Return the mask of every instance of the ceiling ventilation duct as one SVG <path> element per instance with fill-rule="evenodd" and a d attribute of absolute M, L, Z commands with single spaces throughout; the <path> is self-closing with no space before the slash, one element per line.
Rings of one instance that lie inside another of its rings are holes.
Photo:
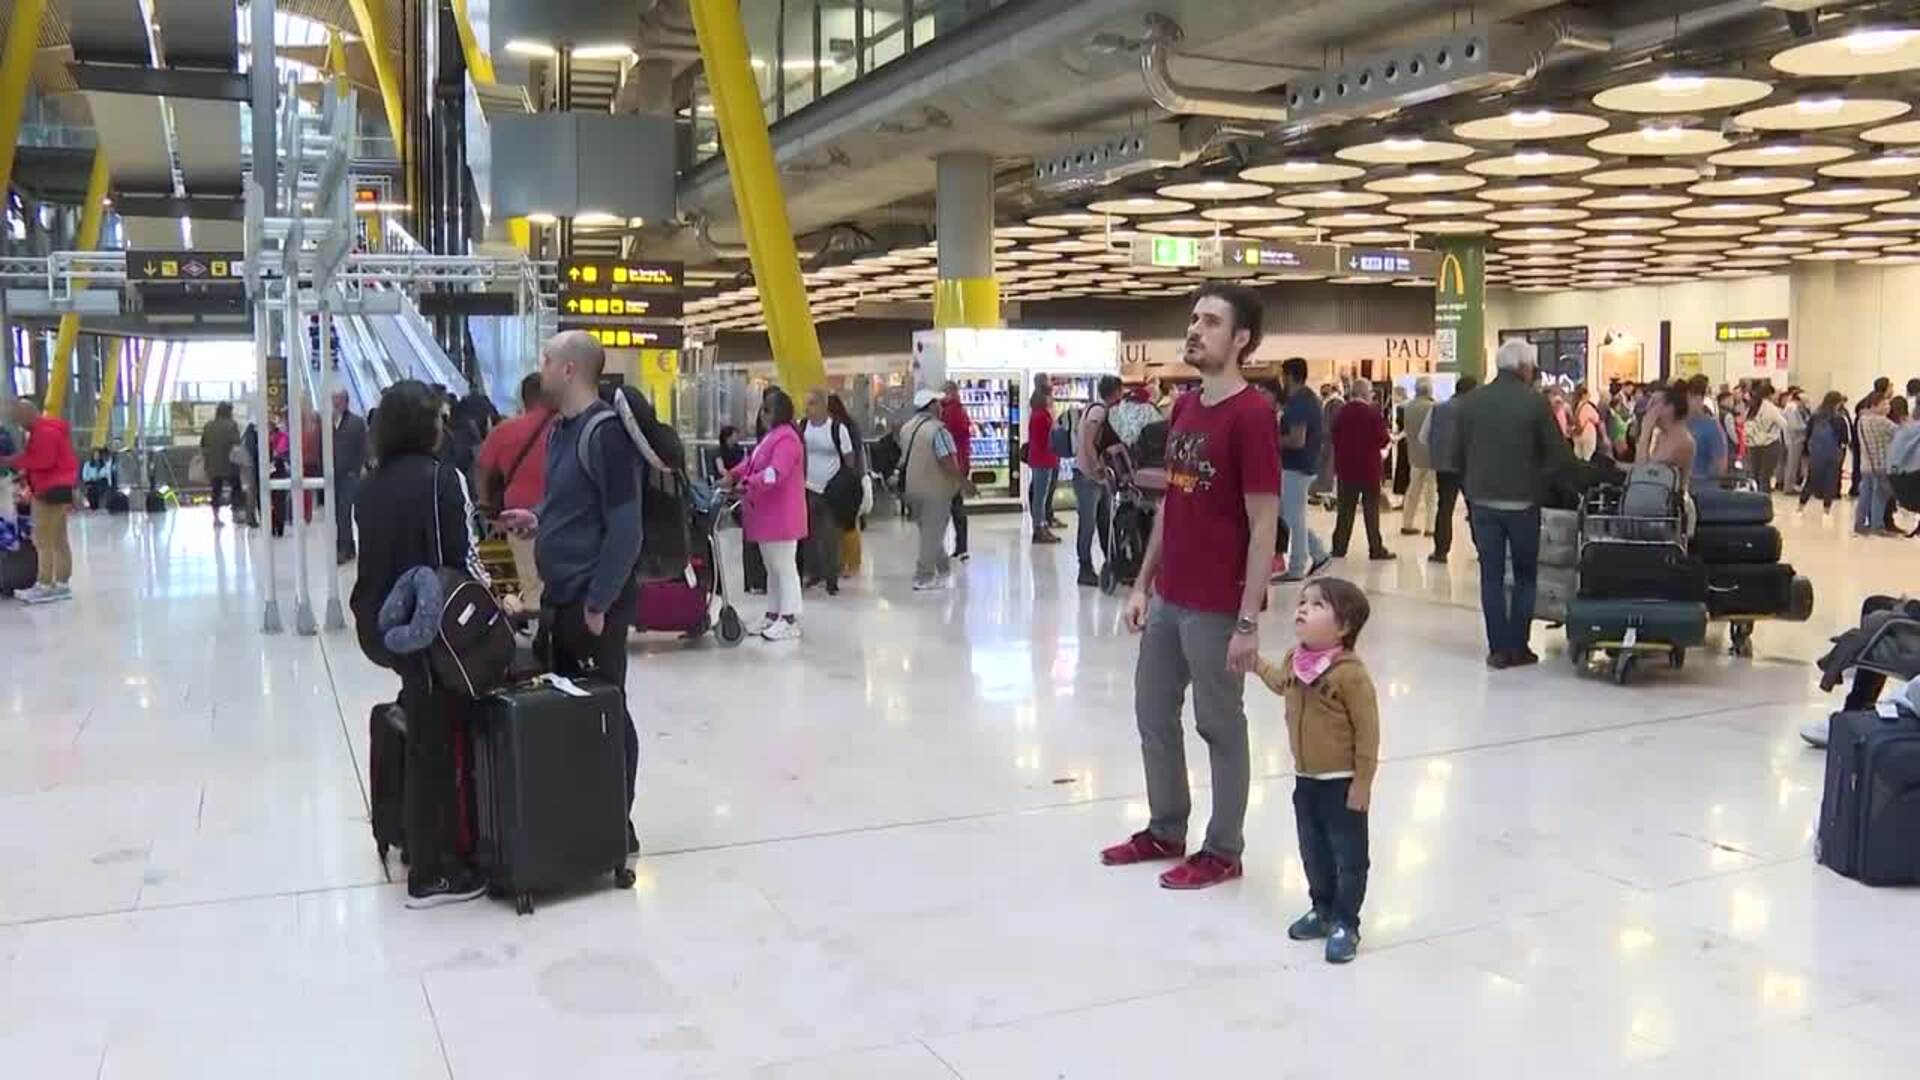
<path fill-rule="evenodd" d="M 1185 36 L 1181 27 L 1168 16 L 1151 12 L 1146 18 L 1149 30 L 1142 44 L 1141 59 L 1143 77 L 1149 93 L 1157 104 L 1172 113 L 1283 123 L 1291 118 L 1285 97 L 1271 94 L 1191 87 L 1175 80 L 1168 65 L 1175 45 Z"/>
<path fill-rule="evenodd" d="M 1518 27 L 1483 25 L 1361 57 L 1338 69 L 1296 77 L 1286 87 L 1286 101 L 1295 121 L 1313 123 L 1376 114 L 1462 94 L 1497 91 L 1524 83 L 1539 71 L 1549 50 L 1565 38 L 1559 31 L 1542 32 Z"/>
<path fill-rule="evenodd" d="M 1095 142 L 1073 144 L 1051 155 L 1036 159 L 1033 169 L 1034 182 L 1042 191 L 1057 192 L 1102 187 L 1134 174 L 1186 164 L 1194 155 L 1183 151 L 1179 127 L 1171 123 L 1151 125 L 1108 137 Z"/>

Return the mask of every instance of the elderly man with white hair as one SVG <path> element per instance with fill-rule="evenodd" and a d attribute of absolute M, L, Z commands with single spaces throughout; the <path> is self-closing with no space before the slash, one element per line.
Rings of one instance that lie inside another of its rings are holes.
<path fill-rule="evenodd" d="M 1435 495 L 1435 478 L 1429 445 L 1419 438 L 1435 405 L 1432 379 L 1422 375 L 1415 381 L 1414 396 L 1403 408 L 1403 451 L 1407 456 L 1409 468 L 1408 486 L 1402 509 L 1402 535 L 1418 535 L 1424 531 L 1431 535 L 1431 529 L 1423 527 L 1429 522 L 1423 517 L 1429 499 Z"/>
<path fill-rule="evenodd" d="M 1541 519 L 1540 505 L 1549 475 L 1572 455 L 1545 398 L 1532 386 L 1536 368 L 1536 348 L 1520 338 L 1502 343 L 1495 357 L 1496 378 L 1461 402 L 1457 423 L 1472 534 L 1479 553 L 1482 607 L 1488 641 L 1487 666 L 1498 669 L 1537 663 L 1539 657 L 1528 647 L 1535 604 Z M 1510 557 L 1514 584 L 1510 595 L 1504 584 Z"/>

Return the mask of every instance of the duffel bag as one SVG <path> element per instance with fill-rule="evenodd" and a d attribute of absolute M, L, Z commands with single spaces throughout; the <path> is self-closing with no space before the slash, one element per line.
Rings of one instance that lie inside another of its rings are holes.
<path fill-rule="evenodd" d="M 1774 511 L 1773 498 L 1764 492 L 1744 490 L 1731 490 L 1703 483 L 1692 491 L 1692 495 L 1697 513 L 1697 523 L 1701 525 L 1766 525 L 1772 523 Z"/>
<path fill-rule="evenodd" d="M 1707 566 L 1675 545 L 1657 544 L 1590 542 L 1581 551 L 1579 597 L 1590 599 L 1640 599 L 1703 602 L 1708 595 Z"/>
<path fill-rule="evenodd" d="M 1782 539 L 1778 529 L 1770 525 L 1702 525 L 1696 529 L 1692 546 L 1694 554 L 1707 564 L 1753 564 L 1778 562 L 1782 553 Z"/>
<path fill-rule="evenodd" d="M 1707 604 L 1711 615 L 1718 617 L 1739 615 L 1780 616 L 1787 614 L 1792 603 L 1794 571 L 1790 565 L 1781 564 L 1709 565 Z"/>

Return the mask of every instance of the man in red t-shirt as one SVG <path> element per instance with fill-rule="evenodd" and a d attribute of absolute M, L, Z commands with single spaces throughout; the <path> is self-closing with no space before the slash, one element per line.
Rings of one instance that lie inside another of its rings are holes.
<path fill-rule="evenodd" d="M 969 558 L 968 541 L 968 526 L 965 497 L 970 487 L 971 453 L 973 423 L 961 398 L 957 382 L 949 380 L 944 385 L 944 398 L 941 410 L 941 418 L 952 437 L 956 448 L 956 457 L 963 477 L 960 489 L 953 497 L 951 517 L 955 538 L 954 558 L 964 561 Z"/>
<path fill-rule="evenodd" d="M 43 414 L 33 400 L 22 396 L 13 404 L 16 423 L 27 432 L 27 443 L 22 453 L 0 460 L 0 464 L 23 472 L 31 492 L 32 522 L 38 559 L 36 584 L 16 594 L 21 601 L 37 604 L 71 599 L 72 556 L 68 536 L 68 519 L 80 470 L 68 423 L 57 416 Z"/>
<path fill-rule="evenodd" d="M 535 509 L 543 499 L 548 440 L 555 412 L 545 401 L 538 372 L 528 375 L 519 386 L 523 414 L 496 426 L 485 438 L 476 457 L 475 478 L 480 504 L 494 514 L 506 509 Z M 534 554 L 534 539 L 508 532 L 506 537 L 515 562 L 522 604 L 530 611 L 538 611 L 542 589 Z"/>
<path fill-rule="evenodd" d="M 1337 414 L 1331 430 L 1331 438 L 1338 495 L 1336 523 L 1330 555 L 1335 558 L 1346 557 L 1357 507 L 1362 513 L 1367 534 L 1370 560 L 1387 561 L 1395 557 L 1384 545 L 1380 527 L 1380 501 L 1384 475 L 1383 451 L 1392 440 L 1383 414 L 1375 399 L 1378 390 L 1364 381 Z"/>
<path fill-rule="evenodd" d="M 1240 368 L 1262 338 L 1263 309 L 1257 295 L 1244 287 L 1214 283 L 1198 289 L 1190 318 L 1184 359 L 1202 375 L 1200 392 L 1183 395 L 1173 407 L 1166 457 L 1169 485 L 1124 615 L 1129 628 L 1143 634 L 1135 678 L 1136 721 L 1140 731 L 1151 818 L 1148 828 L 1102 853 L 1103 863 L 1117 866 L 1184 856 L 1191 802 L 1186 770 L 1181 714 L 1188 687 L 1192 685 L 1197 730 L 1209 747 L 1214 807 L 1203 849 L 1159 877 L 1164 888 L 1196 890 L 1240 877 L 1251 769 L 1243 693 L 1245 676 L 1259 656 L 1258 625 L 1276 540 L 1281 477 L 1278 431 L 1269 400 L 1248 386 Z"/>

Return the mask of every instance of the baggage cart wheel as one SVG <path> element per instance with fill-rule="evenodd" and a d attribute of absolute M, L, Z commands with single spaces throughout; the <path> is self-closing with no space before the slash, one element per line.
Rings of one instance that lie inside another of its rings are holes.
<path fill-rule="evenodd" d="M 1754 652 L 1752 641 L 1754 626 L 1753 621 L 1737 620 L 1730 623 L 1730 654 L 1739 657 L 1751 657 Z"/>
<path fill-rule="evenodd" d="M 515 906 L 516 914 L 520 916 L 528 916 L 534 913 L 534 904 L 531 894 L 522 891 L 515 898 Z"/>
<path fill-rule="evenodd" d="M 1676 647 L 1670 650 L 1668 657 L 1670 667 L 1677 670 L 1684 667 L 1686 654 L 1684 649 Z"/>
<path fill-rule="evenodd" d="M 613 877 L 616 887 L 622 889 L 630 889 L 634 887 L 637 877 L 635 871 L 624 865 L 614 868 Z"/>
<path fill-rule="evenodd" d="M 1115 592 L 1118 585 L 1118 575 L 1110 559 L 1099 573 L 1099 588 L 1102 593 L 1111 595 Z"/>
<path fill-rule="evenodd" d="M 739 645 L 745 638 L 745 627 L 736 611 L 730 605 L 721 609 L 716 630 L 716 636 L 723 645 L 731 647 Z"/>
<path fill-rule="evenodd" d="M 1624 651 L 1616 655 L 1613 665 L 1612 676 L 1614 682 L 1618 685 L 1627 685 L 1631 680 L 1637 657 L 1633 653 Z"/>

